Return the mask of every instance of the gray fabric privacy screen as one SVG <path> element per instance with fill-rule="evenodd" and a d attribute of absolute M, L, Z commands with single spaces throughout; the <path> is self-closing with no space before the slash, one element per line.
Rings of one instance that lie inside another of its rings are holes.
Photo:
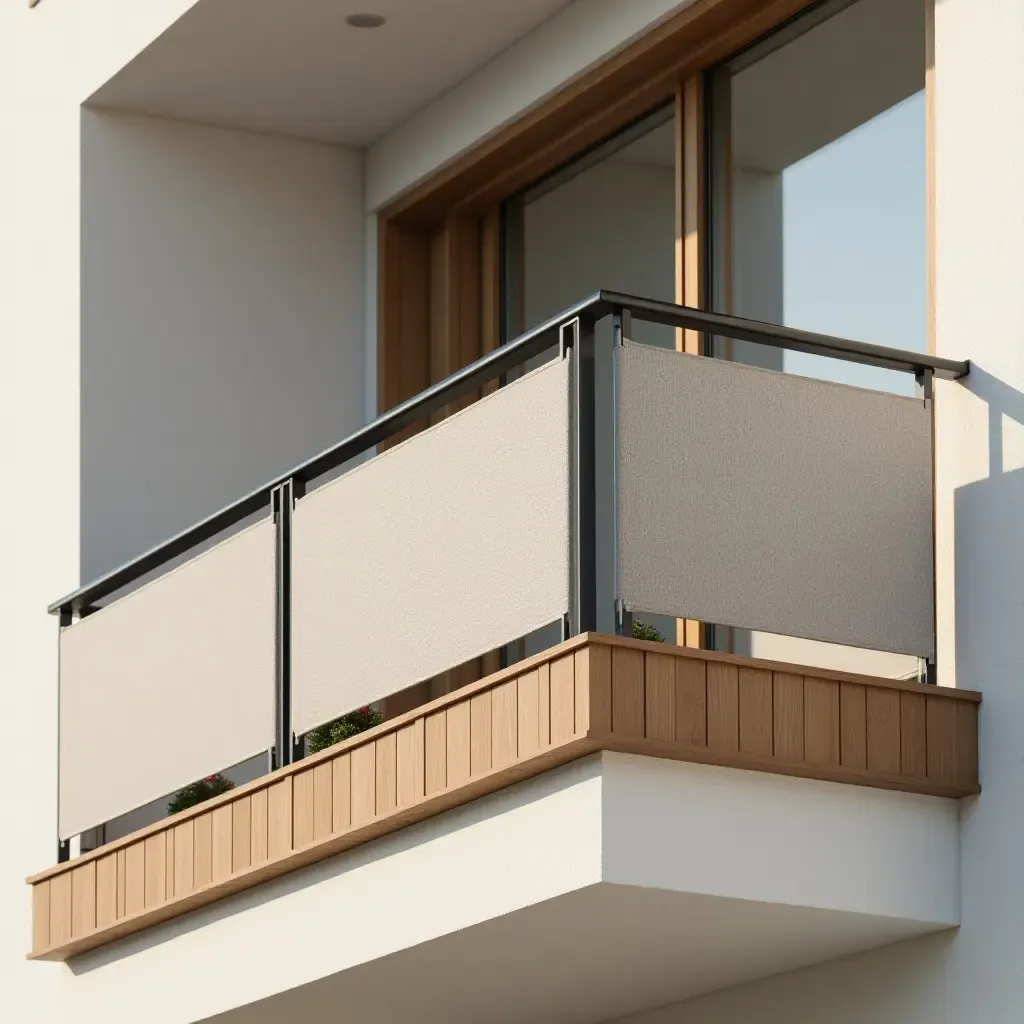
<path fill-rule="evenodd" d="M 275 714 L 275 527 L 265 519 L 60 632 L 60 698 L 59 829 L 61 838 L 72 836 L 169 793 L 186 784 L 255 755 L 273 745 Z"/>
<path fill-rule="evenodd" d="M 934 654 L 930 414 L 921 401 L 628 343 L 618 350 L 618 535 L 620 596 L 629 608 L 853 646 L 921 656 Z"/>
<path fill-rule="evenodd" d="M 300 734 L 351 710 L 437 674 L 562 617 L 569 602 L 569 358 L 546 365 L 300 499 L 293 521 L 292 688 L 294 730 Z"/>

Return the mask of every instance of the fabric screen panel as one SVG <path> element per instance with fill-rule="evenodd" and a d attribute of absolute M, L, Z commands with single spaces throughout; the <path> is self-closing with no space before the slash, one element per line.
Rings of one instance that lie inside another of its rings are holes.
<path fill-rule="evenodd" d="M 299 500 L 293 520 L 292 688 L 294 728 L 297 734 L 460 664 L 562 617 L 569 603 L 569 358 L 547 364 Z"/>
<path fill-rule="evenodd" d="M 628 608 L 858 647 L 921 656 L 934 654 L 931 446 L 930 414 L 922 401 L 629 343 L 618 351 L 619 591 Z"/>
<path fill-rule="evenodd" d="M 275 705 L 275 526 L 266 519 L 215 546 L 132 593 L 60 631 L 60 749 L 59 830 L 62 838 L 70 837 L 270 748 L 274 741 Z"/>

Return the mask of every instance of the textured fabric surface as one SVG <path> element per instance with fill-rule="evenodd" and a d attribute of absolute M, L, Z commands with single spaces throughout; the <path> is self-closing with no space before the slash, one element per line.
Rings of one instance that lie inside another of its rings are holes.
<path fill-rule="evenodd" d="M 568 608 L 569 542 L 568 359 L 560 359 L 531 373 L 308 495 L 295 509 L 293 564 L 292 688 L 294 729 L 299 734 L 346 712 L 456 666 L 560 618 Z"/>
<path fill-rule="evenodd" d="M 921 401 L 628 343 L 618 351 L 619 592 L 629 608 L 859 647 L 923 656 L 934 652 L 931 457 L 930 414 Z"/>
<path fill-rule="evenodd" d="M 293 725 L 298 733 L 448 669 L 562 617 L 569 601 L 569 359 L 546 365 L 306 496 L 297 505 L 294 516 L 292 663 Z"/>
<path fill-rule="evenodd" d="M 110 605 L 60 631 L 60 762 L 59 831 L 65 839 L 272 747 L 274 740 L 275 702 L 275 527 L 266 519 L 219 544 Z"/>

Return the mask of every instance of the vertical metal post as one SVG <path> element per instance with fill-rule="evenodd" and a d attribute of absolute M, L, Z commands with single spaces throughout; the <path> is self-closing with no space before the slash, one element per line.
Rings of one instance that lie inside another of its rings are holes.
<path fill-rule="evenodd" d="M 302 496 L 304 488 L 300 481 L 291 479 L 275 488 L 272 494 L 272 504 L 276 533 L 276 717 L 274 765 L 277 769 L 293 762 L 297 752 L 291 717 L 291 584 L 292 523 L 295 500 Z"/>
<path fill-rule="evenodd" d="M 917 382 L 921 388 L 923 400 L 930 415 L 931 445 L 932 515 L 932 543 L 931 547 L 932 565 L 933 638 L 933 643 L 937 644 L 937 611 L 938 601 L 937 578 L 937 538 L 935 518 L 936 508 L 935 423 L 934 398 L 934 371 L 926 366 L 915 375 Z M 922 682 L 931 685 L 937 685 L 937 652 L 923 660 Z"/>
<path fill-rule="evenodd" d="M 595 397 L 595 364 L 594 319 L 588 316 L 581 316 L 560 327 L 560 346 L 563 351 L 573 349 L 571 378 L 572 420 L 572 470 L 571 481 L 574 518 L 572 534 L 572 605 L 570 609 L 568 632 L 573 635 L 595 630 L 597 625 L 596 546 Z"/>
<path fill-rule="evenodd" d="M 70 840 L 61 840 L 59 824 L 60 814 L 60 747 L 61 727 L 60 704 L 60 674 L 59 633 L 58 636 L 58 690 L 57 713 L 57 835 L 57 863 L 67 862 L 70 858 Z M 65 606 L 60 608 L 59 617 L 59 631 L 72 625 L 72 610 L 70 606 Z"/>
<path fill-rule="evenodd" d="M 616 631 L 621 636 L 632 636 L 633 617 L 623 600 L 621 592 L 619 511 L 619 422 L 618 417 L 620 360 L 622 356 L 621 350 L 631 333 L 631 311 L 624 307 L 616 310 L 613 315 L 613 345 L 612 368 L 613 379 L 612 410 L 613 427 L 612 454 L 612 492 L 614 600 L 614 619 Z"/>

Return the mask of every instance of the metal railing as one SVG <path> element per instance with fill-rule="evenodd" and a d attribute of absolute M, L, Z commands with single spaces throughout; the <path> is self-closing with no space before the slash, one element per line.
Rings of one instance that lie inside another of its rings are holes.
<path fill-rule="evenodd" d="M 572 601 L 563 628 L 569 636 L 597 628 L 595 398 L 595 324 L 613 316 L 616 338 L 628 337 L 632 319 L 913 374 L 930 401 L 934 377 L 951 380 L 968 375 L 970 363 L 798 330 L 613 292 L 600 291 L 404 402 L 339 442 L 145 553 L 54 602 L 48 611 L 59 615 L 62 627 L 97 610 L 104 602 L 259 512 L 272 511 L 277 533 L 277 627 L 275 763 L 280 767 L 291 762 L 297 754 L 291 721 L 291 536 L 293 507 L 311 482 L 364 454 L 438 410 L 557 345 L 574 352 L 571 374 Z"/>

